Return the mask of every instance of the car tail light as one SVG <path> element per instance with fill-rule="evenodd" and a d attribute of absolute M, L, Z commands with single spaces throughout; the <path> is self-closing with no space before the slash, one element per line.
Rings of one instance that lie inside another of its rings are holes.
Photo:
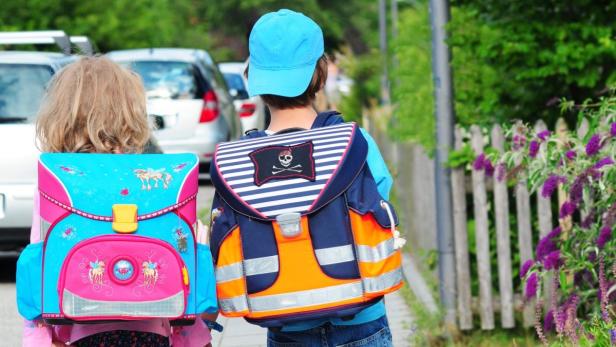
<path fill-rule="evenodd" d="M 248 117 L 253 115 L 256 109 L 256 104 L 247 102 L 245 103 L 243 103 L 238 113 L 239 115 L 239 117 Z"/>
<path fill-rule="evenodd" d="M 219 116 L 220 112 L 219 108 L 219 104 L 217 96 L 213 90 L 208 90 L 204 95 L 203 100 L 204 102 L 199 121 L 201 123 L 205 123 L 210 122 L 214 120 Z"/>

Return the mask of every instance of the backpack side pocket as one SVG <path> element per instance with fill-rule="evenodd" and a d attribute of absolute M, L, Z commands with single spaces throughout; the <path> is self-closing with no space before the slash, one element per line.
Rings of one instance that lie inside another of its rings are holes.
<path fill-rule="evenodd" d="M 196 313 L 216 313 L 218 310 L 216 295 L 216 287 L 214 273 L 213 262 L 209 246 L 202 244 L 197 244 L 197 256 L 196 287 Z"/>
<path fill-rule="evenodd" d="M 26 320 L 33 320 L 39 318 L 42 313 L 42 267 L 43 241 L 37 243 L 29 244 L 22 252 L 17 262 L 16 281 L 16 292 L 18 311 Z"/>

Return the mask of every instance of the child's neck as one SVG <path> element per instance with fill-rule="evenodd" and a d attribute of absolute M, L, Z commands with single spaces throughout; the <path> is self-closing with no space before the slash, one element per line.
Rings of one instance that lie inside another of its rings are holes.
<path fill-rule="evenodd" d="M 278 109 L 270 107 L 271 119 L 270 124 L 267 130 L 275 132 L 291 128 L 299 128 L 310 129 L 314 121 L 317 116 L 317 112 L 311 107 L 306 107 L 287 109 Z"/>

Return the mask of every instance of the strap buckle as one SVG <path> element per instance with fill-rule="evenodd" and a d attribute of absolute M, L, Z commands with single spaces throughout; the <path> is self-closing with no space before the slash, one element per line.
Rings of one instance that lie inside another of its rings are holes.
<path fill-rule="evenodd" d="M 120 233 L 132 233 L 136 231 L 138 226 L 137 219 L 137 205 L 131 204 L 114 204 L 112 207 L 112 228 L 115 232 Z"/>

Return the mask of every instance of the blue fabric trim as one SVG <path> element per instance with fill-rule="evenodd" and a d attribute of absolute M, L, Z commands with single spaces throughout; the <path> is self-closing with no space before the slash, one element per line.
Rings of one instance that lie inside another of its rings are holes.
<path fill-rule="evenodd" d="M 220 211 L 220 215 L 211 221 L 211 235 L 210 240 L 212 255 L 215 264 L 217 263 L 219 250 L 223 241 L 226 237 L 238 224 L 238 222 L 232 209 L 222 200 L 217 192 L 214 197 L 212 205 L 212 211 L 216 210 Z"/>
<path fill-rule="evenodd" d="M 361 128 L 361 132 L 365 139 L 368 145 L 368 152 L 366 161 L 374 179 L 377 184 L 377 188 L 382 198 L 389 201 L 390 192 L 393 185 L 393 179 L 390 173 L 378 147 L 375 141 L 365 129 Z"/>

